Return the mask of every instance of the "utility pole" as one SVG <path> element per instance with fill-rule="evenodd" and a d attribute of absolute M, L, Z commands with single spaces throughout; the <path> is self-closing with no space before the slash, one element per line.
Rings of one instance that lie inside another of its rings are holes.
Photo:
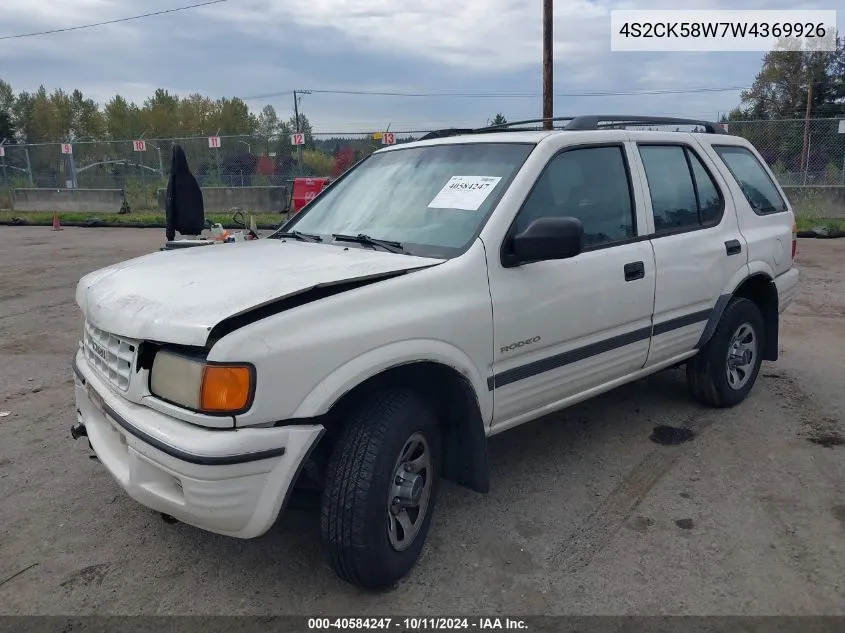
<path fill-rule="evenodd" d="M 218 147 L 214 149 L 214 154 L 216 158 L 217 176 L 217 186 L 223 186 L 221 169 L 220 156 L 220 148 Z M 214 136 L 220 137 L 221 129 L 218 129 Z"/>
<path fill-rule="evenodd" d="M 298 100 L 297 91 L 293 90 L 295 120 L 295 133 L 301 133 L 300 117 L 298 110 Z M 297 167 L 300 177 L 303 173 L 302 156 L 302 145 L 297 145 Z M 301 93 L 305 91 L 298 91 Z"/>
<path fill-rule="evenodd" d="M 544 128 L 548 130 L 552 130 L 553 104 L 552 89 L 553 79 L 553 0 L 544 0 L 543 13 L 543 108 Z"/>
<path fill-rule="evenodd" d="M 163 179 L 165 178 L 163 167 L 163 163 L 160 145 L 155 145 L 157 152 L 159 166 L 159 170 L 160 178 Z"/>
<path fill-rule="evenodd" d="M 7 172 L 5 154 L 2 158 L 3 181 L 2 182 L 4 187 L 8 187 L 9 185 L 8 177 Z M 8 139 L 4 138 L 0 140 L 0 146 L 3 146 Z"/>
<path fill-rule="evenodd" d="M 71 189 L 77 189 L 78 187 L 75 159 L 72 152 L 67 155 L 67 163 L 69 170 Z"/>
<path fill-rule="evenodd" d="M 812 72 L 809 77 L 807 98 L 805 116 L 805 120 L 802 151 L 801 168 L 805 175 L 805 182 L 806 180 L 806 174 L 809 167 L 809 144 L 810 122 L 813 82 Z"/>
<path fill-rule="evenodd" d="M 140 157 L 139 157 L 141 177 L 142 187 L 144 198 L 144 202 L 145 208 L 150 208 L 149 201 L 148 191 L 147 189 L 144 159 L 145 152 L 140 152 Z M 143 136 L 145 135 L 146 131 L 141 134 L 140 140 L 143 140 Z"/>
<path fill-rule="evenodd" d="M 295 117 L 295 132 L 300 134 L 300 123 L 298 109 L 298 105 L 297 92 L 295 89 L 293 92 L 294 105 Z"/>

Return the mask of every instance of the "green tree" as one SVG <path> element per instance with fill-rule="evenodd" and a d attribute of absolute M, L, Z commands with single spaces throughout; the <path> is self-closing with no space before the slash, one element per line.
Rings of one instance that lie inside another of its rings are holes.
<path fill-rule="evenodd" d="M 256 133 L 262 140 L 265 145 L 265 151 L 270 151 L 271 139 L 275 138 L 279 133 L 280 129 L 280 123 L 278 115 L 274 107 L 268 104 L 262 110 L 257 119 Z"/>
<path fill-rule="evenodd" d="M 257 119 L 257 127 L 256 132 L 263 137 L 268 138 L 277 134 L 280 121 L 277 113 L 275 109 L 272 105 L 268 104 L 263 107 Z"/>
<path fill-rule="evenodd" d="M 842 116 L 845 111 L 845 103 L 840 102 L 845 93 L 843 86 L 845 79 L 845 48 L 841 39 L 837 38 L 837 49 L 833 51 L 797 50 L 782 44 L 764 56 L 761 70 L 757 75 L 751 88 L 741 94 L 742 112 L 747 119 L 802 118 L 805 114 L 809 89 L 812 83 L 811 110 L 815 116 L 824 117 Z"/>
<path fill-rule="evenodd" d="M 209 98 L 195 93 L 183 99 L 178 104 L 180 132 L 185 135 L 212 135 L 218 130 L 218 104 Z"/>
<path fill-rule="evenodd" d="M 0 111 L 7 112 L 11 115 L 15 100 L 15 94 L 10 84 L 0 79 Z"/>
<path fill-rule="evenodd" d="M 833 144 L 811 144 L 804 139 L 804 123 L 809 95 L 811 117 L 828 119 L 812 123 L 811 132 L 824 138 L 836 138 L 836 122 L 831 117 L 845 116 L 845 47 L 842 40 L 837 37 L 835 51 L 823 51 L 799 48 L 782 43 L 763 57 L 762 67 L 750 89 L 742 93 L 740 106 L 729 114 L 731 133 L 743 136 L 755 145 L 769 164 L 782 164 L 787 172 L 803 171 L 805 167 L 814 172 L 823 171 L 831 161 L 841 165 L 841 151 Z M 768 120 L 772 123 L 742 123 L 747 120 Z M 809 152 L 809 165 L 805 165 L 805 156 Z"/>
<path fill-rule="evenodd" d="M 845 113 L 845 38 L 837 38 L 837 49 L 830 64 L 828 69 L 831 79 L 831 86 L 830 91 L 834 101 L 840 108 L 834 116 L 843 116 Z"/>
<path fill-rule="evenodd" d="M 12 120 L 20 139 L 24 142 L 33 142 L 34 112 L 34 95 L 25 91 L 17 94 L 12 105 Z"/>
<path fill-rule="evenodd" d="M 0 142 L 5 141 L 6 144 L 10 144 L 14 143 L 17 136 L 12 122 L 11 113 L 6 110 L 0 110 Z"/>
<path fill-rule="evenodd" d="M 165 89 L 157 89 L 152 97 L 146 100 L 142 111 L 144 124 L 149 136 L 163 138 L 176 136 L 180 130 L 179 117 L 179 97 L 171 94 Z"/>
<path fill-rule="evenodd" d="M 294 148 L 291 142 L 291 135 L 293 131 L 287 122 L 280 122 L 278 125 L 278 135 L 276 141 L 270 144 L 272 152 L 276 154 L 275 159 L 277 170 L 281 170 L 284 174 L 291 167 L 293 159 Z"/>
<path fill-rule="evenodd" d="M 488 125 L 491 126 L 503 125 L 509 123 L 505 117 L 502 113 L 497 113 L 492 119 L 488 120 Z"/>
<path fill-rule="evenodd" d="M 128 102 L 122 95 L 117 95 L 105 105 L 104 112 L 107 137 L 114 140 L 122 140 L 137 139 L 144 131 L 144 124 L 140 109 L 136 104 Z"/>
<path fill-rule="evenodd" d="M 70 131 L 73 138 L 86 139 L 102 139 L 106 129 L 106 123 L 98 104 L 92 99 L 84 97 L 81 91 L 75 89 L 69 98 L 71 113 L 71 122 Z"/>
<path fill-rule="evenodd" d="M 54 99 L 47 92 L 43 85 L 33 94 L 30 119 L 30 128 L 27 132 L 27 141 L 31 143 L 48 142 L 55 142 L 63 140 L 63 123 L 61 119 L 61 115 L 57 112 Z"/>
<path fill-rule="evenodd" d="M 250 112 L 246 102 L 236 97 L 231 99 L 225 98 L 220 99 L 216 104 L 216 125 L 222 134 L 227 135 L 252 134 L 255 130 L 257 126 L 257 121 L 254 115 Z"/>
<path fill-rule="evenodd" d="M 294 131 L 293 127 L 287 122 L 280 122 L 279 125 L 278 130 L 280 141 L 284 144 L 291 145 L 291 138 L 290 138 Z"/>
<path fill-rule="evenodd" d="M 52 138 L 47 140 L 66 141 L 70 141 L 74 139 L 73 121 L 73 104 L 69 95 L 59 88 L 49 96 L 48 101 L 52 109 L 55 121 L 54 128 L 51 130 Z"/>
<path fill-rule="evenodd" d="M 8 144 L 14 143 L 17 135 L 13 122 L 13 107 L 15 99 L 14 93 L 10 85 L 2 80 L 0 80 L 0 143 L 5 139 Z"/>

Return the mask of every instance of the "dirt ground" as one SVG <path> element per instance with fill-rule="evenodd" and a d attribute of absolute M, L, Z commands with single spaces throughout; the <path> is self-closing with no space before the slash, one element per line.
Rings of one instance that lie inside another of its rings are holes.
<path fill-rule="evenodd" d="M 267 535 L 249 542 L 220 537 L 180 524 L 171 525 L 127 497 L 90 453 L 84 441 L 72 442 L 68 431 L 75 418 L 70 360 L 83 325 L 73 299 L 76 281 L 86 272 L 157 248 L 164 238 L 162 230 L 0 227 L 0 410 L 11 414 L 0 418 L 0 614 L 94 614 L 411 614 L 845 614 L 845 280 L 845 240 L 801 240 L 798 259 L 804 288 L 784 319 L 781 361 L 766 364 L 750 399 L 733 410 L 711 411 L 692 403 L 680 372 L 668 372 L 625 387 L 559 415 L 508 432 L 490 440 L 491 492 L 485 496 L 444 484 L 427 546 L 417 568 L 395 590 L 382 594 L 363 593 L 337 580 L 322 557 L 315 509 L 290 510 Z M 695 439 L 677 446 L 662 446 L 650 440 L 655 425 L 691 427 Z"/>

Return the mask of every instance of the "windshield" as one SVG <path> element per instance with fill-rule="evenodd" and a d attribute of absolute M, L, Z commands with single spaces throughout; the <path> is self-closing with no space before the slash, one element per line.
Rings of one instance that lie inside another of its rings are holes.
<path fill-rule="evenodd" d="M 449 258 L 460 254 L 477 235 L 490 213 L 533 148 L 530 144 L 500 143 L 474 143 L 437 145 L 396 150 L 374 154 L 349 172 L 285 226 L 284 230 L 320 235 L 330 242 L 332 234 L 353 235 L 363 234 L 376 239 L 400 243 L 405 251 L 414 255 Z M 351 242 L 337 242 L 348 247 Z"/>

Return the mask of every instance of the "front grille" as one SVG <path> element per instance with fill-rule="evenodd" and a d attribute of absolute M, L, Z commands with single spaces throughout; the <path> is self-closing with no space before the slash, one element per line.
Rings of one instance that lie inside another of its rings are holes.
<path fill-rule="evenodd" d="M 86 322 L 85 326 L 84 343 L 85 354 L 89 363 L 93 367 L 117 388 L 127 392 L 129 387 L 131 372 L 139 342 L 119 337 L 104 331 Z"/>

